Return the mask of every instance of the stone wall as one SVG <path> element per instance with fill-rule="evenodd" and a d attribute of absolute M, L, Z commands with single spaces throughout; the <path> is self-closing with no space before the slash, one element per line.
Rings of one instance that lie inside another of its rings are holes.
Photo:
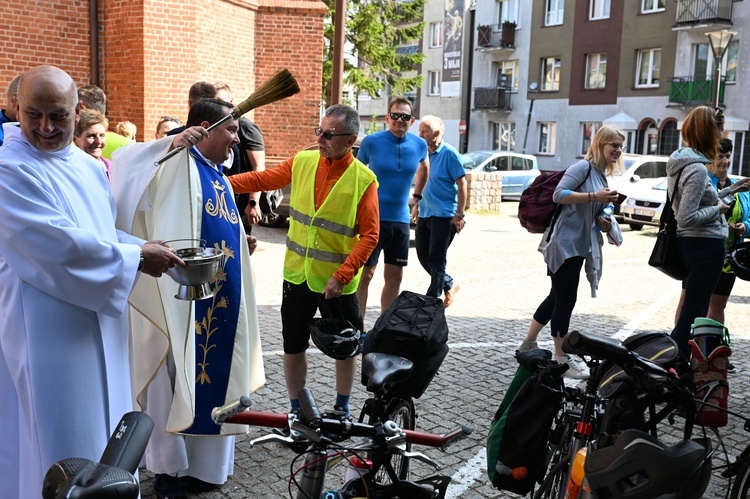
<path fill-rule="evenodd" d="M 502 185 L 502 175 L 497 173 L 479 172 L 473 172 L 466 175 L 468 191 L 468 196 L 467 209 L 475 212 L 480 211 L 500 212 L 501 195 Z"/>

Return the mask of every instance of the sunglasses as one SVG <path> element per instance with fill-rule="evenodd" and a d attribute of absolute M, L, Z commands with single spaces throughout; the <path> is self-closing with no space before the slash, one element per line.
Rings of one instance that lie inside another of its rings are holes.
<path fill-rule="evenodd" d="M 352 133 L 338 133 L 324 132 L 321 128 L 317 127 L 314 130 L 315 136 L 319 137 L 322 135 L 324 139 L 328 140 L 332 140 L 334 138 L 332 137 L 341 136 L 349 136 L 354 134 Z"/>
<path fill-rule="evenodd" d="M 412 116 L 411 114 L 395 113 L 389 113 L 389 117 L 393 120 L 396 121 L 400 120 L 403 122 L 407 122 L 411 120 Z"/>
<path fill-rule="evenodd" d="M 168 116 L 162 116 L 160 119 L 161 122 L 173 122 L 181 126 L 182 122 L 180 119 Z"/>

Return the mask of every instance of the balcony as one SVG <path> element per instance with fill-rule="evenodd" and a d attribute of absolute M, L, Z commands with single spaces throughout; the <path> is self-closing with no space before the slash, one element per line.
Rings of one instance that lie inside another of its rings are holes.
<path fill-rule="evenodd" d="M 496 110 L 511 111 L 510 100 L 511 93 L 508 88 L 502 87 L 474 87 L 474 110 Z"/>
<path fill-rule="evenodd" d="M 696 27 L 704 28 L 712 26 L 732 26 L 732 8 L 733 0 L 677 0 L 677 7 L 676 22 L 672 29 L 678 30 Z"/>
<path fill-rule="evenodd" d="M 668 79 L 670 84 L 669 99 L 670 105 L 683 105 L 692 106 L 707 105 L 712 106 L 711 98 L 713 85 L 713 80 L 708 77 L 696 77 L 688 76 L 686 77 L 673 77 Z M 719 103 L 723 104 L 725 83 L 723 76 L 719 88 Z"/>
<path fill-rule="evenodd" d="M 419 53 L 419 44 L 413 44 L 411 45 L 403 45 L 396 47 L 395 52 L 399 55 L 413 55 Z"/>
<path fill-rule="evenodd" d="M 494 51 L 503 49 L 512 50 L 515 48 L 515 35 L 516 23 L 502 23 L 504 24 L 481 25 L 477 27 L 477 51 Z"/>

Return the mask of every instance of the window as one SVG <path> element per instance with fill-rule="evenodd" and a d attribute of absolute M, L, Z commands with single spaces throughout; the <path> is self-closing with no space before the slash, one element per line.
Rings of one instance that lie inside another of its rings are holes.
<path fill-rule="evenodd" d="M 506 151 L 514 151 L 515 147 L 515 131 L 516 127 L 514 122 L 492 122 L 492 149 Z"/>
<path fill-rule="evenodd" d="M 542 76 L 542 80 L 541 91 L 554 91 L 559 90 L 560 76 L 560 70 L 561 62 L 560 58 L 550 57 L 542 60 L 542 66 L 541 70 Z"/>
<path fill-rule="evenodd" d="M 585 155 L 588 151 L 595 133 L 600 129 L 603 123 L 597 122 L 591 123 L 582 123 L 582 139 L 581 144 L 580 155 Z"/>
<path fill-rule="evenodd" d="M 666 0 L 642 0 L 641 12 L 645 14 L 648 13 L 652 13 L 665 11 L 665 6 Z"/>
<path fill-rule="evenodd" d="M 428 91 L 427 96 L 440 96 L 440 71 L 428 71 Z"/>
<path fill-rule="evenodd" d="M 496 75 L 497 86 L 511 90 L 518 91 L 518 81 L 515 75 L 518 74 L 518 61 L 499 61 L 493 63 L 493 71 Z"/>
<path fill-rule="evenodd" d="M 429 38 L 430 48 L 437 48 L 442 46 L 443 34 L 442 28 L 443 22 L 435 22 L 429 24 Z"/>
<path fill-rule="evenodd" d="M 590 0 L 590 4 L 589 19 L 592 20 L 604 19 L 609 18 L 610 14 L 610 6 L 611 0 Z"/>
<path fill-rule="evenodd" d="M 600 89 L 605 88 L 606 82 L 607 54 L 600 53 L 596 54 L 588 54 L 586 64 L 586 75 L 585 88 L 590 89 Z"/>
<path fill-rule="evenodd" d="M 659 87 L 661 49 L 648 49 L 639 51 L 637 64 L 638 72 L 636 78 L 636 87 L 639 88 Z"/>
<path fill-rule="evenodd" d="M 546 0 L 545 11 L 545 26 L 561 25 L 563 22 L 564 4 L 564 0 Z"/>
<path fill-rule="evenodd" d="M 538 154 L 554 154 L 555 150 L 556 122 L 543 122 L 539 124 L 539 141 Z"/>
<path fill-rule="evenodd" d="M 710 80 L 713 78 L 714 64 L 714 59 L 713 54 L 708 43 L 694 44 L 693 53 L 693 74 L 696 79 L 703 79 Z M 739 44 L 739 40 L 732 40 L 728 46 L 722 61 L 722 73 L 725 77 L 726 83 L 735 83 L 737 79 Z"/>
<path fill-rule="evenodd" d="M 506 21 L 514 22 L 518 24 L 519 20 L 519 8 L 520 0 L 497 0 L 497 24 L 501 24 Z"/>

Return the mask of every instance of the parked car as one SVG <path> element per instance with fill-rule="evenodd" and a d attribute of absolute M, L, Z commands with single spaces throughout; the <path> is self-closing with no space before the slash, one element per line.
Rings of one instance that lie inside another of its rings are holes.
<path fill-rule="evenodd" d="M 505 151 L 491 150 L 470 152 L 462 155 L 466 172 L 499 172 L 502 176 L 502 187 L 501 196 L 502 200 L 519 200 L 522 193 L 540 174 L 536 156 Z"/>
<path fill-rule="evenodd" d="M 627 197 L 620 207 L 620 213 L 623 219 L 623 223 L 628 224 L 632 230 L 641 230 L 645 224 L 659 227 L 659 220 L 666 200 L 667 182 L 667 177 L 655 179 L 644 179 L 630 189 Z"/>
<path fill-rule="evenodd" d="M 274 228 L 283 226 L 289 216 L 290 187 L 287 185 L 282 189 L 283 195 L 283 199 L 274 213 L 268 214 L 264 214 L 259 224 L 264 227 L 270 227 Z M 356 157 L 359 150 L 360 144 L 362 137 L 358 137 L 352 148 L 353 155 Z M 302 150 L 314 150 L 318 149 L 318 143 L 311 143 Z"/>
<path fill-rule="evenodd" d="M 616 189 L 618 192 L 629 196 L 631 191 L 643 180 L 650 179 L 654 179 L 666 177 L 667 156 L 639 155 L 623 154 L 623 160 L 624 170 L 616 171 L 614 176 L 608 178 L 608 184 L 611 189 Z M 623 218 L 620 212 L 621 206 L 615 207 L 615 215 L 618 222 L 622 222 Z M 647 184 L 647 188 L 653 187 L 653 182 Z"/>

